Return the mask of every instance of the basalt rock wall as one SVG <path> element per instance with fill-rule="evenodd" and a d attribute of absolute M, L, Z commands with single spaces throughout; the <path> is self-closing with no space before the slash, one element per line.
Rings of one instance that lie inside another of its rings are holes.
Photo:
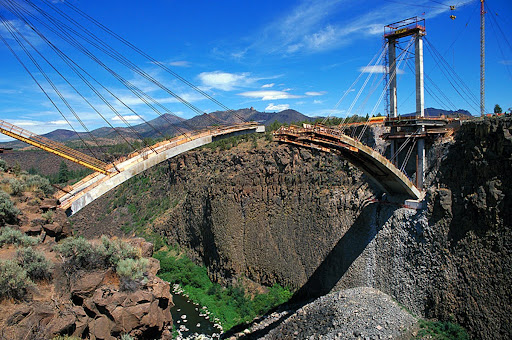
<path fill-rule="evenodd" d="M 244 143 L 227 150 L 205 148 L 179 156 L 143 175 L 142 184 L 132 181 L 87 207 L 73 219 L 76 227 L 103 211 L 100 224 L 103 231 L 115 233 L 130 214 L 147 215 L 156 200 L 169 200 L 164 209 L 148 225 L 171 241 L 188 248 L 191 255 L 206 264 L 212 278 L 224 282 L 244 276 L 262 284 L 282 283 L 297 288 L 296 298 L 316 297 L 338 289 L 360 286 L 374 287 L 392 296 L 414 313 L 429 317 L 455 321 L 463 325 L 477 338 L 511 338 L 512 331 L 509 321 L 512 293 L 509 281 L 512 273 L 511 196 L 512 150 L 511 123 L 509 119 L 488 119 L 464 124 L 452 142 L 437 146 L 429 159 L 430 169 L 425 209 L 413 210 L 398 206 L 401 200 L 375 203 L 368 199 L 381 196 L 359 171 L 334 155 L 269 143 L 260 138 L 257 143 Z M 112 205 L 124 195 L 124 205 Z"/>

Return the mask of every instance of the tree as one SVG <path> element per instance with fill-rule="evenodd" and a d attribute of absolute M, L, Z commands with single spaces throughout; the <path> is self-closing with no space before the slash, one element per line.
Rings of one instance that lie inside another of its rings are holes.
<path fill-rule="evenodd" d="M 70 174 L 67 165 L 64 161 L 61 161 L 59 169 L 58 178 L 58 182 L 61 183 L 65 183 L 69 180 Z"/>
<path fill-rule="evenodd" d="M 498 113 L 502 113 L 502 109 L 499 104 L 496 104 L 494 108 L 494 112 L 495 114 Z"/>

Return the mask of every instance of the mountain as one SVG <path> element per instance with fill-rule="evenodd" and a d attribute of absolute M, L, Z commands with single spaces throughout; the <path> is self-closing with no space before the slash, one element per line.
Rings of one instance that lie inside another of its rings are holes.
<path fill-rule="evenodd" d="M 132 126 L 132 128 L 124 127 L 119 127 L 115 129 L 128 139 L 149 138 L 156 138 L 170 136 L 208 127 L 214 125 L 230 125 L 250 121 L 254 121 L 264 125 L 270 125 L 276 121 L 287 124 L 295 122 L 306 121 L 313 121 L 318 118 L 323 117 L 309 117 L 293 109 L 289 109 L 278 112 L 262 112 L 258 111 L 253 108 L 245 108 L 243 109 L 224 111 L 217 111 L 207 114 L 198 115 L 188 119 L 184 119 L 175 115 L 167 113 L 160 116 L 147 122 Z M 92 135 L 101 143 L 110 144 L 123 142 L 123 138 L 111 127 L 102 127 L 91 131 Z M 46 138 L 63 143 L 78 140 L 79 138 L 75 132 L 64 129 L 59 129 L 43 135 Z M 433 108 L 427 108 L 425 111 L 426 116 L 435 117 L 443 115 L 450 117 L 457 117 L 472 116 L 468 111 L 460 109 L 456 111 L 452 111 Z M 1 147 L 10 147 L 15 149 L 19 149 L 28 146 L 24 143 L 19 141 L 0 143 Z M 86 140 L 90 140 L 89 134 L 81 131 L 79 135 Z M 402 116 L 410 116 L 416 113 L 410 113 Z"/>
<path fill-rule="evenodd" d="M 468 111 L 463 109 L 459 109 L 455 111 L 441 109 L 431 108 L 425 108 L 425 116 L 428 117 L 436 117 L 445 116 L 451 118 L 457 118 L 472 117 L 471 113 Z M 417 112 L 412 112 L 414 113 L 410 113 L 401 115 L 402 116 L 415 116 Z"/>

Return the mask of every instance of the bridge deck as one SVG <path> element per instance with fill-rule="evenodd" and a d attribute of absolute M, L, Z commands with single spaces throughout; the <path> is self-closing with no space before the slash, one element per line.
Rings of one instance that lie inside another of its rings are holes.
<path fill-rule="evenodd" d="M 177 155 L 212 142 L 215 137 L 241 133 L 260 132 L 264 132 L 266 127 L 253 123 L 247 123 L 234 126 L 226 127 L 220 127 L 196 132 L 191 135 L 181 135 L 170 140 L 159 143 L 135 153 L 131 154 L 111 165 L 108 173 L 104 174 L 97 172 L 88 176 L 65 191 L 57 193 L 56 197 L 60 203 L 60 207 L 66 210 L 71 215 L 75 213 L 105 193 L 134 176 L 153 166 Z"/>
<path fill-rule="evenodd" d="M 344 134 L 339 130 L 325 126 L 305 124 L 302 128 L 293 126 L 289 127 L 282 127 L 273 134 L 278 141 L 316 149 L 323 151 L 338 151 L 352 163 L 362 170 L 378 184 L 384 191 L 395 194 L 405 195 L 414 199 L 420 199 L 421 193 L 414 185 L 409 178 L 392 163 L 378 152 L 356 140 Z"/>

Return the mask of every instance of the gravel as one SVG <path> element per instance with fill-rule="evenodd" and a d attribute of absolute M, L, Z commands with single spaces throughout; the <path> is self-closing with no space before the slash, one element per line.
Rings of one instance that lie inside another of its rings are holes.
<path fill-rule="evenodd" d="M 235 338 L 291 339 L 395 339 L 402 336 L 416 324 L 417 319 L 401 307 L 389 296 L 373 288 L 359 287 L 341 291 L 321 297 L 295 311 L 283 311 L 273 313 L 260 322 L 244 332 L 240 332 Z M 269 331 L 272 324 L 277 326 Z"/>

